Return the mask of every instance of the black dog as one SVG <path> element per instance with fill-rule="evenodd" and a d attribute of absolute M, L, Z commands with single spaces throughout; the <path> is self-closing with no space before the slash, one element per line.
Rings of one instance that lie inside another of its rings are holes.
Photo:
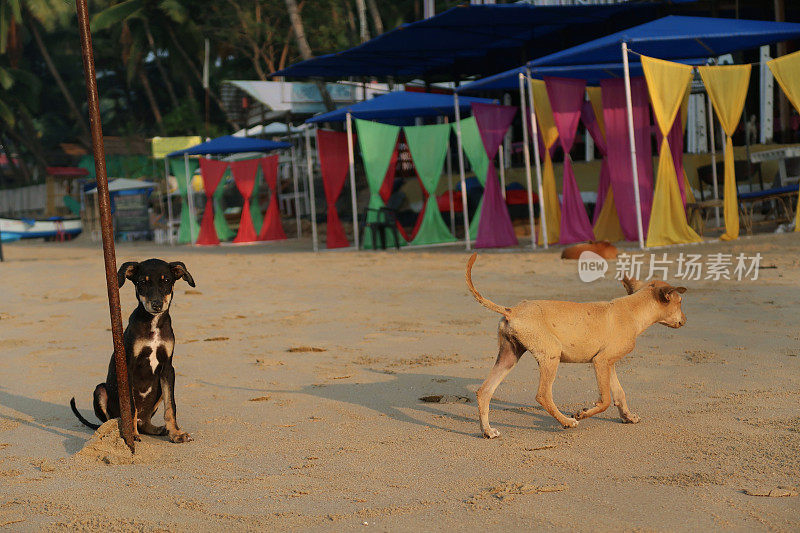
<path fill-rule="evenodd" d="M 173 295 L 173 284 L 182 277 L 191 287 L 195 287 L 194 280 L 182 262 L 167 262 L 157 259 L 150 259 L 140 263 L 127 261 L 118 270 L 118 283 L 121 288 L 127 278 L 133 282 L 139 304 L 130 316 L 128 326 L 124 333 L 124 342 L 132 400 L 135 439 L 140 440 L 139 433 L 159 435 L 169 434 L 171 442 L 187 442 L 192 440 L 191 436 L 179 428 L 176 421 L 176 405 L 174 395 L 175 372 L 172 363 L 174 336 L 168 311 Z M 115 362 L 112 354 L 106 382 L 98 385 L 94 392 L 94 409 L 98 418 L 103 422 L 120 416 L 120 411 Z M 154 426 L 150 421 L 163 398 L 165 409 L 164 416 L 165 426 Z M 70 403 L 73 411 L 81 422 L 91 428 L 97 429 L 100 425 L 90 423 L 78 411 L 73 397 Z"/>

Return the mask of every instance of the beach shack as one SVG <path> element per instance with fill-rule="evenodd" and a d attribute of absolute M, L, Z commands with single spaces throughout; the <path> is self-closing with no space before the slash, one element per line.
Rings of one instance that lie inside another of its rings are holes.
<path fill-rule="evenodd" d="M 113 218 L 115 238 L 122 240 L 139 240 L 152 238 L 153 228 L 150 213 L 150 197 L 157 184 L 152 182 L 125 178 L 118 178 L 110 181 L 109 188 Z M 85 207 L 82 213 L 82 219 L 84 231 L 91 235 L 92 240 L 96 242 L 101 239 L 100 217 L 97 201 L 97 188 L 95 187 L 86 192 L 86 200 Z"/>

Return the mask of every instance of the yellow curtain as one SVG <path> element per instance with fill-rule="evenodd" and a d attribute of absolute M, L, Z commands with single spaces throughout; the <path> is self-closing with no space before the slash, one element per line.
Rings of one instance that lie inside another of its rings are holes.
<path fill-rule="evenodd" d="M 800 112 L 800 52 L 796 52 L 772 60 L 767 63 L 777 81 L 789 100 L 796 109 Z M 800 232 L 800 190 L 798 193 L 798 209 L 795 220 L 795 232 Z"/>
<path fill-rule="evenodd" d="M 670 62 L 642 56 L 641 60 L 656 120 L 663 137 L 659 152 L 659 159 L 652 206 L 646 244 L 650 246 L 697 242 L 702 240 L 688 224 L 680 192 L 677 175 L 667 137 L 674 122 L 691 80 L 692 70 L 691 66 Z"/>
<path fill-rule="evenodd" d="M 605 240 L 613 242 L 624 240 L 624 235 L 619 221 L 613 196 L 613 191 L 611 185 L 609 184 L 601 211 L 593 228 L 594 233 L 597 240 Z M 603 113 L 601 87 L 587 87 L 586 89 L 592 109 L 598 124 L 601 133 L 604 139 L 606 135 Z"/>
<path fill-rule="evenodd" d="M 558 132 L 553 117 L 552 110 L 547 93 L 545 82 L 541 80 L 532 80 L 534 103 L 537 121 L 539 128 L 539 134 L 545 147 L 544 161 L 542 173 L 542 182 L 545 210 L 545 217 L 547 228 L 547 239 L 549 244 L 558 243 L 560 232 L 560 204 L 558 198 L 552 159 L 550 155 L 550 150 L 558 138 Z M 537 229 L 537 234 L 541 243 L 541 225 Z"/>
<path fill-rule="evenodd" d="M 735 178 L 732 136 L 740 120 L 747 92 L 751 69 L 751 65 L 745 65 L 707 66 L 697 67 L 710 98 L 715 112 L 726 134 L 726 141 L 724 159 L 724 197 L 723 201 L 724 217 L 726 232 L 721 236 L 721 240 L 733 240 L 739 237 L 738 192 Z"/>

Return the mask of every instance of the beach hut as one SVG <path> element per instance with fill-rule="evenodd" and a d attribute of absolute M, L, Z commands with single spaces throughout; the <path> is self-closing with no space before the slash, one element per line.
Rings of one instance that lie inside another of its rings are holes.
<path fill-rule="evenodd" d="M 125 178 L 117 178 L 109 181 L 108 188 L 112 209 L 115 239 L 132 240 L 150 238 L 152 231 L 149 209 L 149 199 L 152 192 L 157 186 L 155 182 Z M 99 190 L 95 187 L 84 192 L 87 198 L 82 215 L 82 222 L 84 231 L 89 233 L 93 241 L 98 242 L 101 236 L 100 214 L 96 197 Z"/>
<path fill-rule="evenodd" d="M 362 241 L 368 248 L 372 241 L 359 235 L 355 185 L 354 120 L 358 131 L 358 139 L 370 191 L 370 201 L 365 222 L 385 205 L 381 193 L 387 172 L 396 156 L 396 145 L 401 126 L 396 124 L 412 124 L 416 119 L 445 117 L 447 121 L 439 124 L 408 126 L 403 127 L 412 157 L 423 187 L 428 194 L 428 200 L 418 221 L 412 245 L 429 245 L 453 242 L 455 238 L 439 215 L 435 194 L 448 150 L 451 125 L 448 121 L 454 114 L 454 95 L 397 91 L 330 112 L 317 115 L 307 120 L 308 125 L 329 122 L 345 122 L 345 133 L 317 130 L 317 145 L 328 207 L 329 247 L 345 247 L 349 245 L 336 215 L 335 202 L 343 188 L 345 178 L 349 170 L 355 248 L 359 248 Z M 477 98 L 465 98 L 458 107 L 459 112 L 468 112 L 472 104 L 493 104 L 492 100 Z M 312 212 L 312 230 L 314 237 L 314 250 L 318 249 L 315 213 Z M 466 189 L 462 172 L 461 180 L 462 196 L 466 203 Z M 465 228 L 470 226 L 464 205 Z M 310 150 L 310 131 L 307 130 L 307 146 Z M 309 186 L 313 196 L 314 191 L 312 182 Z"/>

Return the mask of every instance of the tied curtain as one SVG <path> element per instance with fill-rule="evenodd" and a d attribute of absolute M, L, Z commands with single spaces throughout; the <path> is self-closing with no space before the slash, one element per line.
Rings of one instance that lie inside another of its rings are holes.
<path fill-rule="evenodd" d="M 676 172 L 681 196 L 684 207 L 687 201 L 687 190 L 691 188 L 687 184 L 688 180 L 685 176 L 685 170 L 683 164 L 684 130 L 685 132 L 688 104 L 688 99 L 692 88 L 688 85 L 680 107 L 680 114 L 675 119 L 667 137 L 668 143 L 670 147 Z M 659 147 L 662 142 L 663 135 L 660 128 L 656 128 L 656 142 Z"/>
<path fill-rule="evenodd" d="M 768 61 L 768 65 L 778 83 L 789 100 L 798 112 L 800 112 L 800 52 L 796 52 Z M 800 191 L 798 191 L 798 208 L 795 219 L 795 232 L 800 232 Z"/>
<path fill-rule="evenodd" d="M 493 161 L 517 111 L 517 107 L 477 103 L 472 103 L 471 107 L 488 160 L 486 179 L 484 190 L 482 210 L 475 242 L 476 248 L 514 246 L 518 243 L 502 192 L 496 170 Z"/>
<path fill-rule="evenodd" d="M 252 220 L 250 206 L 252 193 L 255 185 L 256 176 L 259 160 L 257 159 L 249 159 L 247 160 L 235 161 L 230 163 L 231 171 L 237 188 L 241 194 L 244 200 L 238 232 L 233 241 L 235 243 L 244 243 L 255 242 L 258 238 Z"/>
<path fill-rule="evenodd" d="M 264 178 L 270 192 L 270 199 L 260 232 L 258 234 L 258 239 L 270 241 L 275 240 L 284 240 L 287 238 L 283 229 L 279 209 L 278 200 L 277 181 L 279 157 L 277 154 L 272 156 L 262 158 L 257 160 L 260 164 Z"/>
<path fill-rule="evenodd" d="M 481 185 L 485 187 L 487 172 L 489 165 L 489 160 L 480 135 L 475 117 L 473 116 L 467 119 L 460 121 L 461 132 L 462 148 L 468 159 L 476 178 Z M 469 231 L 470 239 L 474 241 L 477 237 L 478 228 L 483 206 L 483 197 L 482 197 L 470 223 Z M 452 127 L 455 131 L 457 124 L 453 122 Z"/>
<path fill-rule="evenodd" d="M 561 209 L 558 197 L 552 158 L 554 148 L 559 135 L 554 118 L 545 82 L 541 80 L 532 80 L 532 90 L 536 117 L 539 130 L 540 151 L 544 153 L 544 162 L 542 172 L 542 189 L 548 244 L 559 242 L 560 231 Z M 541 244 L 541 223 L 537 235 L 537 242 Z"/>
<path fill-rule="evenodd" d="M 411 245 L 419 245 L 453 242 L 456 241 L 441 216 L 436 199 L 436 190 L 439 183 L 449 143 L 450 133 L 450 124 L 442 124 L 405 127 L 404 132 L 411 156 L 425 194 L 427 198 L 422 212 L 418 218 L 417 229 Z"/>
<path fill-rule="evenodd" d="M 201 245 L 218 245 L 220 241 L 217 234 L 214 221 L 215 219 L 215 210 L 213 196 L 220 182 L 228 167 L 228 163 L 223 161 L 201 158 L 199 162 L 206 198 L 205 208 L 203 214 L 199 233 L 196 244 Z"/>
<path fill-rule="evenodd" d="M 262 230 L 263 218 L 261 212 L 259 199 L 260 189 L 260 181 L 258 178 L 258 174 L 256 174 L 250 205 L 251 216 L 254 228 L 257 234 Z"/>
<path fill-rule="evenodd" d="M 670 132 L 676 122 L 680 124 L 680 119 L 676 119 L 692 77 L 692 66 L 685 65 L 642 56 L 641 61 L 651 98 L 653 110 L 661 136 L 657 174 L 646 244 L 652 246 L 698 242 L 702 240 L 688 224 L 680 184 L 683 180 L 679 181 L 672 151 L 669 145 Z"/>
<path fill-rule="evenodd" d="M 343 190 L 349 168 L 347 133 L 324 130 L 317 130 L 317 143 L 320 166 L 327 207 L 327 214 L 326 225 L 327 229 L 326 240 L 326 247 L 330 249 L 335 248 L 349 247 L 349 242 L 346 236 L 336 208 L 336 203 Z"/>
<path fill-rule="evenodd" d="M 545 77 L 545 84 L 564 156 L 562 187 L 562 198 L 559 240 L 561 245 L 594 240 L 594 234 L 576 182 L 570 154 L 575 138 L 584 98 L 585 80 Z"/>
<path fill-rule="evenodd" d="M 355 119 L 361 155 L 370 192 L 367 215 L 365 219 L 367 223 L 376 221 L 378 215 L 377 211 L 386 206 L 380 193 L 397 143 L 400 127 L 359 119 Z M 365 226 L 361 245 L 366 249 L 372 247 L 372 231 L 370 227 Z M 388 248 L 395 245 L 393 233 L 387 232 L 385 243 Z M 406 244 L 401 237 L 401 244 Z"/>
<path fill-rule="evenodd" d="M 602 108 L 600 87 L 587 87 L 590 100 L 584 102 L 581 112 L 581 119 L 592 137 L 598 150 L 603 157 L 601 165 L 598 187 L 598 194 L 593 217 L 593 230 L 596 239 L 613 242 L 623 240 L 624 238 L 617 214 L 612 192 L 610 171 L 606 155 L 608 149 L 605 134 L 605 126 L 602 120 Z"/>
<path fill-rule="evenodd" d="M 388 202 L 393 192 L 394 182 L 396 171 L 396 166 L 398 157 L 399 141 L 395 146 L 387 168 L 383 183 L 379 191 L 379 194 L 384 203 L 388 205 Z M 411 237 L 399 221 L 396 221 L 396 227 L 399 232 L 406 241 L 410 241 Z M 415 235 L 421 219 L 418 219 L 412 231 L 411 235 Z"/>
<path fill-rule="evenodd" d="M 235 235 L 226 221 L 222 201 L 224 193 L 224 186 L 218 186 L 213 194 L 214 214 L 214 225 L 216 229 L 217 236 L 220 241 L 230 241 Z"/>
<path fill-rule="evenodd" d="M 626 240 L 634 241 L 638 240 L 636 209 L 630 153 L 624 80 L 620 79 L 601 80 L 601 93 L 606 134 L 607 155 L 611 176 L 612 191 L 621 228 Z M 643 231 L 646 235 L 649 222 L 653 192 L 651 134 L 650 113 L 648 108 L 649 96 L 644 78 L 631 78 L 632 109 L 636 150 L 636 161 L 639 179 L 639 191 Z"/>
<path fill-rule="evenodd" d="M 726 135 L 726 141 L 724 157 L 724 191 L 723 206 L 725 226 L 725 232 L 719 239 L 726 240 L 736 240 L 739 234 L 738 195 L 735 176 L 732 136 L 740 120 L 746 97 L 751 71 L 751 65 L 711 66 L 703 66 L 698 69 L 711 101 L 712 105 Z"/>
<path fill-rule="evenodd" d="M 178 243 L 183 244 L 190 244 L 196 242 L 199 232 L 199 226 L 196 220 L 192 216 L 190 212 L 188 199 L 189 189 L 187 185 L 185 159 L 169 159 L 171 173 L 176 179 L 179 193 L 182 203 L 179 228 L 178 233 Z M 198 167 L 197 160 L 189 159 L 189 181 Z"/>

